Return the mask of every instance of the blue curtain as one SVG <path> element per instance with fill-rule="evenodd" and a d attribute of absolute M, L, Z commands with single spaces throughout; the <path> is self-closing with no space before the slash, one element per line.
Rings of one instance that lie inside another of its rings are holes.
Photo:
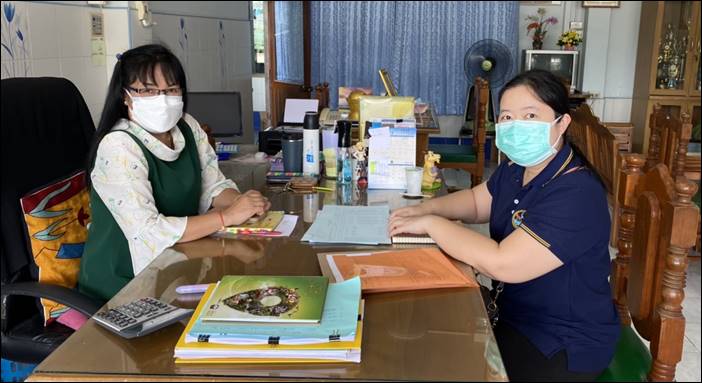
<path fill-rule="evenodd" d="M 300 84 L 304 83 L 304 68 L 303 13 L 302 1 L 275 1 L 275 16 L 276 62 L 277 80 Z"/>
<path fill-rule="evenodd" d="M 378 69 L 386 67 L 400 94 L 418 97 L 425 101 L 434 103 L 438 114 L 463 114 L 468 83 L 463 70 L 464 55 L 470 46 L 480 40 L 489 38 L 501 41 L 509 48 L 513 56 L 513 73 L 517 71 L 518 45 L 519 6 L 517 1 L 503 2 L 433 2 L 395 1 L 391 2 L 359 1 L 313 1 L 311 5 L 312 49 L 312 83 L 327 81 L 330 85 L 332 106 L 336 107 L 338 101 L 336 89 L 340 86 L 372 86 L 376 95 L 385 91 L 378 75 Z"/>

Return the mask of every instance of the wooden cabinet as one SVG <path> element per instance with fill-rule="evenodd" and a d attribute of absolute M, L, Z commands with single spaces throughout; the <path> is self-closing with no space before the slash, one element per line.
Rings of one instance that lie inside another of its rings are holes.
<path fill-rule="evenodd" d="M 658 103 L 666 110 L 679 117 L 681 113 L 694 114 L 696 105 L 699 115 L 700 92 L 700 1 L 644 1 L 642 5 L 641 19 L 637 55 L 635 81 L 631 115 L 631 119 L 634 126 L 634 151 L 646 154 L 650 134 L 649 119 L 654 104 Z"/>

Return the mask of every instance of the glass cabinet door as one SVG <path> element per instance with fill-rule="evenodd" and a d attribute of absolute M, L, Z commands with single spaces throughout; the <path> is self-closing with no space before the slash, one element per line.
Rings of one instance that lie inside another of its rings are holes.
<path fill-rule="evenodd" d="M 701 141 L 701 108 L 699 103 L 695 105 L 691 105 L 690 112 L 692 123 L 692 127 L 691 142 L 697 143 L 697 147 L 699 148 L 699 145 Z M 698 153 L 700 149 L 697 149 Z"/>
<path fill-rule="evenodd" d="M 688 65 L 689 44 L 695 39 L 696 26 L 694 22 L 693 1 L 666 1 L 660 2 L 663 9 L 662 22 L 659 30 L 656 63 L 656 68 L 654 89 L 656 94 L 679 94 L 687 89 L 686 84 Z"/>
<path fill-rule="evenodd" d="M 694 14 L 696 14 L 696 31 L 690 45 L 690 58 L 689 62 L 691 66 L 693 75 L 690 85 L 691 90 L 690 95 L 699 97 L 702 89 L 702 78 L 701 63 L 702 61 L 700 56 L 701 52 L 701 29 L 700 3 L 695 3 L 696 8 Z"/>

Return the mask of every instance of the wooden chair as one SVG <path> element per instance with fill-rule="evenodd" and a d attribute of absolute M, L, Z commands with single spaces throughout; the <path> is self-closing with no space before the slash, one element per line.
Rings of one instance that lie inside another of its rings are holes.
<path fill-rule="evenodd" d="M 692 120 L 689 114 L 683 113 L 679 119 L 662 109 L 660 105 L 656 104 L 650 117 L 651 134 L 650 134 L 648 155 L 646 163 L 646 170 L 660 163 L 665 164 L 672 172 L 674 177 L 685 177 L 700 184 L 700 156 L 688 156 L 687 152 L 692 130 Z M 700 228 L 698 225 L 697 232 L 696 251 L 700 252 Z M 695 196 L 694 202 L 699 206 L 699 194 Z"/>
<path fill-rule="evenodd" d="M 667 166 L 674 178 L 685 174 L 687 152 L 692 130 L 692 124 L 690 115 L 686 113 L 682 114 L 680 119 L 672 115 L 661 108 L 659 104 L 655 104 L 650 119 L 650 133 L 648 153 L 645 169 L 649 169 L 660 163 Z"/>
<path fill-rule="evenodd" d="M 428 150 L 441 155 L 440 162 L 436 165 L 440 168 L 446 168 L 463 169 L 471 174 L 471 188 L 481 184 L 485 166 L 485 152 L 487 109 L 489 94 L 488 81 L 480 77 L 476 77 L 474 83 L 474 87 L 476 107 L 472 142 L 471 146 L 463 145 L 437 144 L 429 145 Z"/>
<path fill-rule="evenodd" d="M 699 209 L 690 201 L 697 187 L 682 176 L 675 180 L 671 177 L 665 164 L 658 164 L 643 173 L 645 157 L 635 154 L 626 154 L 620 174 L 618 197 L 622 212 L 618 246 L 618 254 L 612 265 L 611 283 L 613 298 L 623 326 L 622 333 L 613 361 L 599 380 L 603 381 L 638 380 L 672 381 L 675 377 L 676 364 L 681 360 L 684 335 L 685 320 L 681 306 L 684 296 L 688 252 L 695 240 L 695 228 L 699 219 Z M 646 348 L 632 328 L 631 323 L 642 337 L 650 341 L 650 350 Z"/>
<path fill-rule="evenodd" d="M 583 117 L 579 114 L 592 114 L 586 104 L 582 104 L 588 109 L 588 113 L 581 111 L 578 109 L 571 110 L 571 122 L 567 130 L 566 134 L 568 141 L 587 157 L 589 154 L 589 150 L 587 140 L 587 127 Z"/>
<path fill-rule="evenodd" d="M 602 180 L 607 191 L 611 198 L 614 193 L 614 188 L 616 176 L 616 159 L 619 153 L 617 140 L 613 133 L 602 124 L 598 118 L 593 115 L 591 109 L 587 104 L 581 104 L 579 107 L 571 112 L 572 121 L 568 131 L 574 130 L 570 136 L 574 143 L 586 157 Z"/>

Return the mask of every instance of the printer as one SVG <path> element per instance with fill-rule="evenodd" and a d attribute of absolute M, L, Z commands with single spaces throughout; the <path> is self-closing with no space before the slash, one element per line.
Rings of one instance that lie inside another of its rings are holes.
<path fill-rule="evenodd" d="M 319 100 L 315 99 L 286 99 L 284 114 L 283 123 L 274 128 L 269 128 L 259 132 L 259 151 L 264 152 L 269 155 L 274 155 L 282 149 L 282 145 L 281 141 L 284 135 L 302 138 L 304 117 L 306 112 L 311 111 L 317 112 Z"/>

